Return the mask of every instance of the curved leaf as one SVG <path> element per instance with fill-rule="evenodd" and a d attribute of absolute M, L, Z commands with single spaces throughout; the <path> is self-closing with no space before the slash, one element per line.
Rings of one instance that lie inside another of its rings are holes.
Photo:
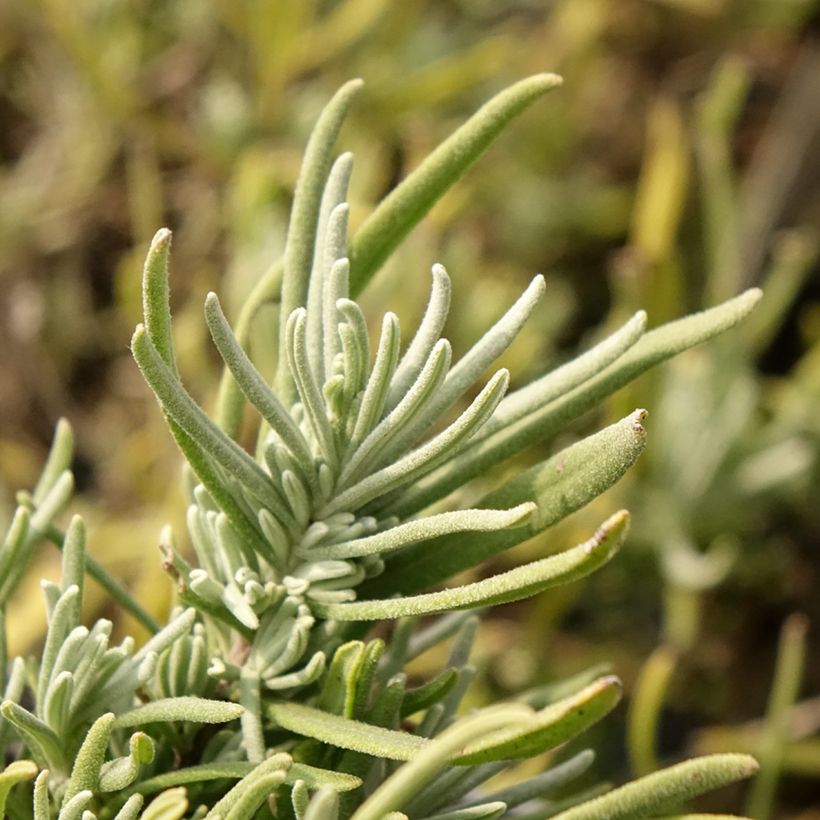
<path fill-rule="evenodd" d="M 314 611 L 324 618 L 344 621 L 375 620 L 425 614 L 461 608 L 469 608 L 506 603 L 531 596 L 547 588 L 575 580 L 588 574 L 607 562 L 618 550 L 626 534 L 629 518 L 627 511 L 620 511 L 603 523 L 593 538 L 566 551 L 465 586 L 415 596 L 377 600 L 368 600 L 345 603 L 314 604 Z"/>

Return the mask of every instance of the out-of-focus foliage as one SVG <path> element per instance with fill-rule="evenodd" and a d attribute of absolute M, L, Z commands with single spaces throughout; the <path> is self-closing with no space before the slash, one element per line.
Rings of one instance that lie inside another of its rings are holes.
<path fill-rule="evenodd" d="M 693 725 L 741 723 L 765 714 L 780 625 L 796 609 L 810 616 L 809 646 L 817 646 L 818 602 L 820 318 L 817 261 L 820 104 L 816 0 L 514 0 L 506 2 L 348 0 L 344 2 L 149 2 L 145 0 L 5 0 L 0 5 L 0 472 L 6 487 L 31 485 L 58 415 L 69 415 L 77 433 L 79 487 L 117 513 L 105 518 L 85 513 L 106 551 L 99 560 L 145 589 L 158 588 L 156 557 L 144 549 L 169 517 L 180 522 L 179 467 L 147 402 L 125 346 L 139 311 L 139 269 L 149 238 L 161 223 L 175 230 L 174 281 L 177 353 L 193 394 L 206 401 L 213 379 L 196 298 L 219 283 L 230 314 L 262 269 L 279 257 L 302 145 L 321 105 L 344 80 L 361 75 L 368 85 L 341 138 L 362 160 L 351 191 L 352 225 L 477 104 L 512 79 L 545 69 L 561 72 L 566 83 L 547 108 L 528 113 L 410 236 L 364 297 L 373 314 L 382 312 L 386 292 L 401 283 L 406 326 L 420 317 L 431 261 L 445 262 L 463 299 L 445 331 L 459 353 L 537 270 L 547 276 L 548 304 L 501 361 L 525 380 L 561 360 L 576 342 L 597 337 L 642 305 L 657 324 L 760 283 L 768 294 L 745 336 L 693 354 L 614 399 L 601 411 L 609 422 L 635 406 L 652 406 L 650 457 L 623 493 L 636 525 L 630 545 L 606 574 L 488 624 L 479 640 L 495 655 L 483 679 L 487 692 L 564 676 L 606 656 L 630 679 L 658 643 L 676 659 L 661 715 L 659 756 L 680 752 Z M 809 651 L 801 697 L 820 692 L 818 653 Z M 585 530 L 601 511 L 595 505 L 566 524 L 568 538 Z M 36 642 L 41 608 L 38 599 L 16 648 Z M 782 798 L 786 807 L 805 805 L 806 780 L 795 780 Z M 818 711 L 799 705 L 808 736 Z M 89 584 L 87 606 L 102 607 L 105 599 Z M 789 763 L 786 770 L 816 772 L 816 765 Z"/>

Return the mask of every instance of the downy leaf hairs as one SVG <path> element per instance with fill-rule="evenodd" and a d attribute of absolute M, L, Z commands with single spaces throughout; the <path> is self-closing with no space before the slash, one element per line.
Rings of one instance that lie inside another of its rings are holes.
<path fill-rule="evenodd" d="M 213 292 L 205 298 L 204 320 L 226 369 L 213 418 L 186 392 L 175 358 L 169 302 L 170 230 L 160 229 L 150 246 L 143 276 L 144 321 L 134 332 L 130 349 L 191 472 L 187 535 L 193 555 L 168 528 L 161 535 L 162 562 L 176 588 L 179 605 L 162 627 L 88 555 L 83 520 L 75 516 L 64 532 L 56 523 L 71 496 L 71 432 L 62 421 L 40 482 L 31 494 L 23 493 L 0 555 L 0 604 L 5 605 L 40 542 L 49 540 L 62 550 L 62 583 L 43 585 L 49 627 L 40 659 L 3 661 L 5 690 L 0 731 L 9 764 L 0 777 L 0 803 L 13 818 L 252 818 L 476 818 L 510 816 L 577 818 L 654 817 L 692 796 L 754 773 L 753 758 L 722 754 L 689 761 L 610 791 L 572 787 L 593 763 L 594 753 L 586 749 L 515 785 L 488 791 L 482 784 L 517 763 L 563 745 L 614 709 L 621 695 L 619 680 L 595 671 L 558 696 L 547 686 L 524 699 L 459 714 L 460 705 L 475 673 L 469 657 L 480 609 L 518 600 L 592 573 L 614 557 L 628 533 L 629 513 L 615 511 L 582 543 L 471 583 L 452 584 L 451 577 L 545 531 L 614 485 L 647 446 L 642 409 L 509 478 L 464 510 L 453 493 L 522 451 L 547 440 L 646 369 L 737 324 L 751 311 L 761 294 L 754 289 L 710 310 L 647 331 L 643 312 L 574 360 L 520 389 L 509 391 L 510 374 L 503 368 L 480 380 L 537 311 L 546 283 L 540 275 L 457 360 L 442 333 L 454 293 L 445 267 L 433 265 L 428 306 L 415 333 L 404 334 L 395 313 L 386 313 L 373 340 L 357 296 L 403 238 L 509 123 L 561 80 L 547 73 L 522 80 L 494 97 L 393 190 L 351 236 L 348 224 L 352 155 L 334 151 L 342 124 L 362 84 L 350 81 L 328 103 L 311 134 L 295 193 L 283 258 L 261 278 L 233 325 Z M 112 622 L 79 623 L 86 574 L 153 633 L 141 649 L 130 639 L 111 646 Z M 277 373 L 271 382 L 248 353 L 249 332 L 261 305 L 278 305 Z M 405 666 L 428 649 L 449 643 L 449 657 L 439 675 L 411 688 Z M 245 404 L 257 413 L 257 441 L 252 454 L 237 442 Z M 379 638 L 367 638 L 370 625 L 391 621 Z"/>

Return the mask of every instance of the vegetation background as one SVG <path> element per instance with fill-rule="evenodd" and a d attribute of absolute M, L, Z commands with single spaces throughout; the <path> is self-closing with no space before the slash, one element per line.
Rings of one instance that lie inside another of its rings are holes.
<path fill-rule="evenodd" d="M 423 308 L 432 262 L 444 263 L 454 280 L 455 308 L 447 330 L 458 354 L 538 270 L 547 275 L 550 296 L 503 361 L 519 384 L 562 361 L 639 307 L 648 308 L 651 326 L 761 283 L 767 296 L 751 324 L 629 386 L 583 422 L 591 430 L 641 405 L 650 409 L 648 454 L 619 486 L 558 529 L 499 560 L 510 563 L 583 537 L 606 510 L 629 506 L 636 522 L 628 547 L 613 565 L 583 582 L 490 613 L 481 633 L 479 701 L 611 661 L 633 694 L 631 704 L 598 728 L 599 770 L 616 780 L 693 751 L 733 749 L 772 753 L 784 777 L 771 816 L 820 818 L 820 560 L 820 413 L 820 278 L 817 261 L 820 191 L 820 7 L 817 0 L 434 0 L 299 0 L 0 0 L 0 517 L 10 509 L 15 488 L 30 486 L 43 460 L 56 418 L 68 415 L 78 436 L 79 507 L 91 528 L 92 551 L 160 614 L 171 604 L 155 548 L 160 525 L 181 520 L 180 460 L 126 347 L 140 312 L 140 269 L 148 241 L 160 225 L 174 229 L 173 294 L 180 368 L 191 391 L 206 402 L 217 384 L 216 360 L 199 313 L 205 291 L 217 288 L 234 310 L 254 280 L 279 254 L 302 147 L 318 110 L 344 80 L 360 75 L 367 83 L 339 142 L 357 155 L 351 199 L 353 223 L 480 103 L 514 80 L 545 69 L 563 74 L 565 85 L 529 111 L 411 235 L 365 295 L 374 316 L 388 306 L 410 327 Z M 784 671 L 779 684 L 800 699 L 784 729 L 767 710 L 779 640 L 805 656 L 804 673 Z M 19 596 L 15 653 L 37 644 L 44 624 L 34 580 Z M 47 557 L 30 578 L 56 574 Z M 89 601 L 98 613 L 110 607 L 100 592 Z"/>

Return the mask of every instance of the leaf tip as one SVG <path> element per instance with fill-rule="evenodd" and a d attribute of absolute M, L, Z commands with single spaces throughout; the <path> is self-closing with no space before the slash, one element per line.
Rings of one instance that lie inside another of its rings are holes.
<path fill-rule="evenodd" d="M 154 253 L 158 251 L 164 251 L 168 249 L 171 243 L 172 237 L 172 232 L 170 229 L 163 227 L 156 232 L 151 242 L 149 252 Z"/>

